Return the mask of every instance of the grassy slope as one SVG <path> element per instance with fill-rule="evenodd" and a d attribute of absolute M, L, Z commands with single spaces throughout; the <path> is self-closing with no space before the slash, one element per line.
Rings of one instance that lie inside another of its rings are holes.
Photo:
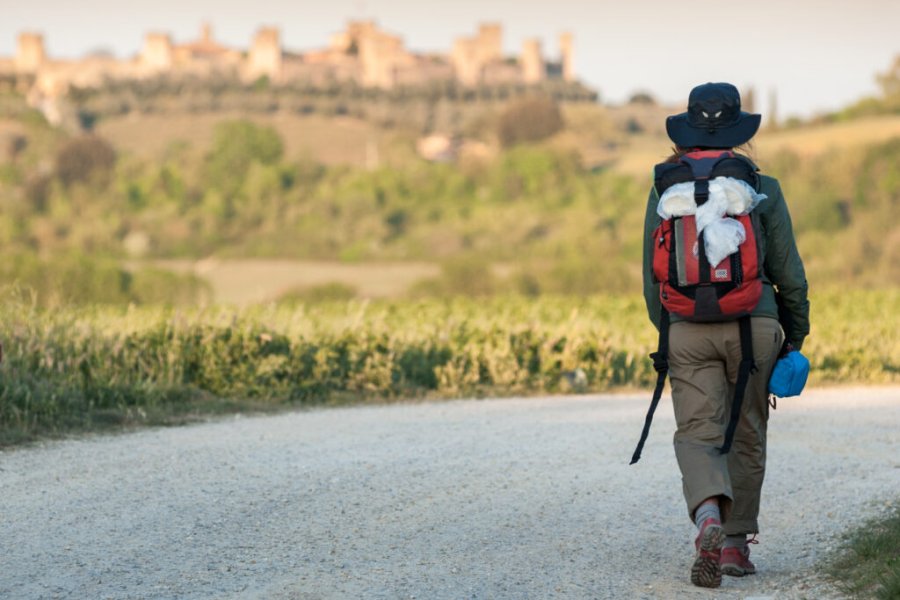
<path fill-rule="evenodd" d="M 130 115 L 102 120 L 96 127 L 98 133 L 119 149 L 143 158 L 157 158 L 164 155 L 168 147 L 175 142 L 188 142 L 197 151 L 206 152 L 212 143 L 214 126 L 221 121 L 244 118 L 276 128 L 284 141 L 286 157 L 291 160 L 310 159 L 327 165 L 348 164 L 363 166 L 376 159 L 383 160 L 388 156 L 411 154 L 411 144 L 397 143 L 404 140 L 402 134 L 378 128 L 361 120 L 348 117 L 326 117 L 318 115 L 298 115 L 278 113 L 264 116 L 249 116 L 237 113 L 209 113 L 193 115 Z"/>
<path fill-rule="evenodd" d="M 777 131 L 761 130 L 753 140 L 754 153 L 764 165 L 765 157 L 787 149 L 803 157 L 815 157 L 837 148 L 860 147 L 884 142 L 900 135 L 900 115 L 887 115 L 883 116 L 868 117 L 846 122 L 820 124 Z M 650 166 L 664 158 L 670 144 L 666 138 L 657 134 L 644 134 L 632 137 L 628 145 L 615 159 L 614 165 L 617 170 L 638 177 L 649 178 Z"/>
<path fill-rule="evenodd" d="M 648 167 L 664 157 L 670 145 L 663 127 L 665 115 L 678 110 L 674 108 L 635 105 L 609 108 L 597 105 L 577 104 L 563 108 L 568 128 L 555 140 L 559 146 L 577 149 L 588 164 L 611 164 L 621 172 L 640 177 L 647 177 Z M 374 161 L 403 162 L 414 155 L 412 134 L 382 128 L 355 118 L 276 113 L 249 117 L 259 123 L 273 126 L 283 135 L 287 158 L 293 160 L 309 158 L 328 165 L 345 164 L 363 166 Z M 120 149 L 144 158 L 161 157 L 172 142 L 186 141 L 203 153 L 210 145 L 215 124 L 224 120 L 248 117 L 236 113 L 209 113 L 194 115 L 130 115 L 102 120 L 96 130 Z M 826 123 L 775 131 L 761 130 L 754 141 L 755 152 L 761 157 L 783 150 L 789 150 L 803 156 L 816 156 L 836 147 L 859 146 L 878 143 L 900 135 L 900 114 L 860 118 L 848 122 Z M 630 135 L 623 132 L 631 123 L 641 131 Z"/>
<path fill-rule="evenodd" d="M 459 239 L 470 232 L 450 210 L 439 222 L 429 225 L 423 201 L 416 201 L 415 206 L 401 207 L 410 217 L 409 231 L 378 252 L 379 264 L 363 267 L 364 277 L 349 267 L 336 267 L 328 261 L 283 262 L 278 260 L 250 264 L 240 260 L 223 261 L 200 275 L 210 277 L 218 301 L 242 303 L 275 298 L 285 290 L 335 281 L 356 286 L 363 297 L 401 296 L 415 280 L 433 276 L 439 266 L 421 260 L 426 250 L 443 257 L 462 252 Z M 648 181 L 650 165 L 664 157 L 669 147 L 662 126 L 665 114 L 674 110 L 659 106 L 635 105 L 614 108 L 582 104 L 563 107 L 569 127 L 550 142 L 557 147 L 577 149 L 589 165 L 609 165 L 642 181 Z M 344 163 L 363 165 L 377 153 L 379 160 L 398 165 L 401 172 L 413 172 L 422 167 L 413 157 L 413 135 L 379 128 L 369 123 L 347 117 L 276 114 L 252 118 L 275 126 L 284 140 L 288 161 L 305 157 L 331 164 Z M 839 215 L 832 205 L 852 198 L 852 184 L 825 193 L 807 185 L 799 190 L 787 189 L 811 273 L 826 282 L 853 275 L 866 251 L 858 233 L 868 226 L 855 220 L 850 232 L 837 226 L 833 230 L 805 234 L 803 224 L 822 222 L 822 210 Z M 767 173 L 783 149 L 802 155 L 806 165 L 827 154 L 831 148 L 874 144 L 900 135 L 900 116 L 883 116 L 776 131 L 761 131 L 755 143 L 755 152 Z M 166 148 L 177 139 L 189 141 L 196 153 L 206 152 L 216 123 L 239 115 L 222 113 L 185 116 L 133 115 L 101 121 L 99 131 L 121 148 L 152 161 L 166 154 Z M 495 202 L 485 206 L 473 205 L 471 238 L 480 241 L 525 239 L 531 230 L 545 231 L 545 244 L 533 244 L 536 253 L 552 253 L 553 245 L 584 236 L 585 207 L 552 214 Z M 352 222 L 315 214 L 343 233 L 342 250 L 357 251 L 346 239 L 354 239 L 361 252 L 370 247 L 372 228 L 381 228 L 383 215 L 370 207 L 368 194 L 360 191 L 360 202 L 343 207 L 348 215 L 357 215 Z M 298 248 L 281 245 L 301 239 L 291 235 L 288 240 L 272 237 L 275 250 L 263 251 L 297 255 Z M 833 252 L 827 245 L 835 235 L 847 249 L 846 260 L 833 260 Z M 232 259 L 261 251 L 231 245 Z M 629 123 L 637 124 L 640 134 L 627 135 L 623 132 Z M 384 260 L 416 263 L 409 266 L 384 265 Z M 842 165 L 851 177 L 857 165 Z M 865 215 L 865 206 L 851 216 Z M 891 279 L 880 274 L 869 280 Z M 813 198 L 813 202 L 800 203 L 804 198 Z M 894 235 L 886 246 L 897 243 Z M 175 270 L 190 268 L 181 263 Z M 372 184 L 363 178 L 360 185 Z M 243 283 L 252 280 L 252 289 Z M 817 244 L 826 245 L 821 253 Z M 392 284 L 385 268 L 395 280 Z"/>
<path fill-rule="evenodd" d="M 877 598 L 881 600 L 894 600 L 900 597 L 900 509 L 895 509 L 885 518 L 869 521 L 850 535 L 843 551 L 828 567 L 828 573 L 840 581 L 840 587 L 853 598 Z"/>

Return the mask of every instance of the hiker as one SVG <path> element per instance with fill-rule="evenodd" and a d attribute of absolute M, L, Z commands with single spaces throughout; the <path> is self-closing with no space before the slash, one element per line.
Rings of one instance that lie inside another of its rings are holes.
<path fill-rule="evenodd" d="M 660 351 L 653 355 L 655 368 L 660 372 L 658 390 L 632 463 L 637 461 L 667 372 L 670 379 L 676 423 L 674 446 L 689 516 L 698 528 L 690 581 L 699 587 L 721 586 L 722 574 L 741 576 L 756 573 L 747 543 L 756 543 L 761 489 L 765 470 L 767 421 L 769 416 L 768 381 L 776 360 L 792 349 L 800 349 L 809 331 L 809 307 L 804 267 L 795 244 L 790 217 L 778 180 L 761 174 L 747 155 L 746 146 L 759 127 L 761 115 L 742 112 L 738 90 L 728 83 L 706 83 L 691 90 L 686 112 L 668 117 L 665 129 L 675 145 L 673 156 L 656 168 L 645 217 L 643 288 L 650 319 L 660 331 Z"/>

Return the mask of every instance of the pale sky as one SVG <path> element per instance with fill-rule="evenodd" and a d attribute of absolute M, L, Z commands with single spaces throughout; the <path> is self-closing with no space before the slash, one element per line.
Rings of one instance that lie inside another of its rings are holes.
<path fill-rule="evenodd" d="M 742 89 L 753 84 L 757 93 L 757 109 L 765 114 L 770 90 L 777 90 L 779 118 L 794 114 L 804 116 L 840 107 L 864 95 L 876 93 L 875 73 L 885 71 L 900 52 L 900 0 L 765 0 L 738 2 L 655 0 L 515 0 L 331 0 L 312 2 L 308 0 L 152 0 L 132 3 L 119 0 L 0 0 L 0 56 L 12 56 L 18 30 L 42 30 L 51 57 L 73 57 L 104 48 L 123 58 L 138 53 L 147 30 L 169 31 L 177 43 L 195 39 L 202 21 L 211 21 L 215 38 L 229 45 L 247 47 L 259 25 L 279 25 L 285 49 L 300 51 L 326 46 L 329 35 L 342 29 L 347 19 L 374 18 L 384 30 L 403 36 L 409 49 L 423 51 L 449 51 L 455 36 L 474 34 L 480 21 L 498 21 L 504 25 L 504 47 L 509 54 L 518 54 L 526 37 L 542 38 L 546 57 L 556 58 L 558 33 L 568 30 L 575 34 L 575 69 L 578 76 L 599 90 L 604 101 L 623 102 L 635 91 L 647 90 L 665 102 L 684 104 L 691 86 L 708 81 L 730 81 Z"/>

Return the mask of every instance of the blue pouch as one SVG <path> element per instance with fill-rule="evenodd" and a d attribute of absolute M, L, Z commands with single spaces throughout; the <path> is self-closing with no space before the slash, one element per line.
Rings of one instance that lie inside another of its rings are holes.
<path fill-rule="evenodd" d="M 800 395 L 806 383 L 810 367 L 809 360 L 798 351 L 794 350 L 790 352 L 784 357 L 777 361 L 768 385 L 769 393 L 781 398 Z"/>

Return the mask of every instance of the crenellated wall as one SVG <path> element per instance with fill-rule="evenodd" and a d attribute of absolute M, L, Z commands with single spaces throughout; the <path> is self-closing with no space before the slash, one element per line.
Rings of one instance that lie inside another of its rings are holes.
<path fill-rule="evenodd" d="M 465 86 L 520 84 L 537 84 L 549 78 L 575 81 L 572 59 L 573 38 L 569 32 L 559 37 L 560 62 L 549 63 L 543 58 L 540 40 L 525 40 L 520 57 L 505 56 L 503 52 L 503 27 L 498 23 L 482 23 L 474 36 L 456 38 L 449 54 L 416 54 L 407 49 L 402 38 L 384 31 L 372 20 L 349 21 L 344 31 L 332 35 L 327 48 L 302 52 L 288 52 L 283 49 L 280 29 L 265 26 L 256 32 L 247 51 L 229 47 L 216 41 L 210 24 L 204 23 L 196 40 L 178 44 L 165 32 L 147 32 L 140 52 L 134 59 L 91 58 L 64 61 L 49 59 L 46 54 L 43 35 L 36 32 L 19 33 L 15 56 L 11 59 L 0 58 L 0 73 L 34 74 L 35 88 L 31 94 L 41 103 L 66 93 L 70 85 L 91 86 L 108 79 L 153 77 L 162 75 L 198 77 L 221 75 L 252 81 L 264 76 L 274 83 L 302 81 L 315 85 L 327 85 L 334 82 L 353 81 L 360 85 L 388 89 L 398 85 L 411 86 L 454 80 Z"/>

